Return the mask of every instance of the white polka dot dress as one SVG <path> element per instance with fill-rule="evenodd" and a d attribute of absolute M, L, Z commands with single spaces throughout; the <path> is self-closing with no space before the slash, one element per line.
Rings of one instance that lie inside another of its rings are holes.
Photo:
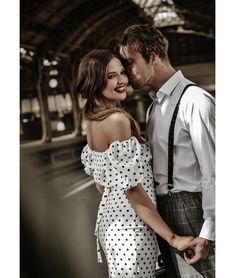
<path fill-rule="evenodd" d="M 158 247 L 155 232 L 137 216 L 134 210 L 130 204 L 124 192 L 140 183 L 143 187 L 156 207 L 156 195 L 150 161 L 151 159 L 151 154 L 148 146 L 144 144 L 140 144 L 133 135 L 130 139 L 121 142 L 117 141 L 113 142 L 105 152 L 97 152 L 90 149 L 87 144 L 82 151 L 81 159 L 86 173 L 94 177 L 94 181 L 106 187 L 102 197 L 98 211 L 95 234 L 97 237 L 97 243 L 98 261 L 102 262 L 100 251 L 100 244 L 105 254 L 108 266 L 110 278 L 155 278 L 156 263 L 158 252 Z"/>

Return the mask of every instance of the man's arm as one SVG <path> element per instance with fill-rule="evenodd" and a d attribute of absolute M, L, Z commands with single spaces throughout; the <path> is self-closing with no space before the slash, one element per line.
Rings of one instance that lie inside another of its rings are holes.
<path fill-rule="evenodd" d="M 188 247 L 194 249 L 196 255 L 192 258 L 187 260 L 188 263 L 192 264 L 207 257 L 211 246 L 211 242 L 215 240 L 215 107 L 214 102 L 211 96 L 208 96 L 200 92 L 194 92 L 194 95 L 188 105 L 187 110 L 187 122 L 192 141 L 193 147 L 198 160 L 202 176 L 201 178 L 202 198 L 202 203 L 204 223 L 198 237 L 193 240 Z"/>

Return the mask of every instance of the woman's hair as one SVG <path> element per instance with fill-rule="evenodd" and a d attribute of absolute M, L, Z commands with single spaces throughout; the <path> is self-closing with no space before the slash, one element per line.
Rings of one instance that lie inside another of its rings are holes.
<path fill-rule="evenodd" d="M 106 98 L 104 97 L 102 93 L 105 88 L 107 84 L 107 65 L 115 56 L 111 51 L 107 50 L 93 50 L 88 53 L 82 58 L 78 68 L 77 78 L 76 82 L 75 87 L 77 94 L 81 95 L 82 98 L 87 100 L 85 105 L 83 109 L 83 113 L 85 118 L 89 119 L 94 116 L 97 112 L 99 108 L 97 104 L 97 100 L 101 104 L 105 102 Z"/>
<path fill-rule="evenodd" d="M 150 24 L 143 24 L 139 25 L 133 25 L 129 27 L 122 33 L 117 42 L 116 48 L 117 52 L 121 46 L 127 46 L 134 50 L 138 52 L 144 57 L 147 62 L 149 62 L 150 58 L 153 53 L 158 55 L 163 61 L 166 57 L 168 60 L 168 41 L 160 31 L 154 26 Z"/>
<path fill-rule="evenodd" d="M 126 115 L 130 121 L 132 133 L 138 140 L 141 143 L 146 141 L 140 136 L 140 129 L 138 123 L 133 119 L 131 115 L 122 109 L 120 103 L 117 103 L 117 108 L 108 108 L 103 111 L 97 103 L 105 104 L 107 100 L 105 96 L 103 95 L 103 91 L 107 84 L 107 64 L 114 58 L 118 57 L 109 50 L 93 50 L 88 53 L 82 58 L 78 68 L 77 78 L 75 82 L 75 89 L 76 93 L 86 100 L 86 102 L 81 112 L 86 120 L 95 121 L 102 121 L 110 115 L 117 112 L 122 113 Z"/>

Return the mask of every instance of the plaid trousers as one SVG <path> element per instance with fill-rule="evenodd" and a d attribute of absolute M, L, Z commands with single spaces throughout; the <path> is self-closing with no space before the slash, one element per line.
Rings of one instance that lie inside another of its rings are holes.
<path fill-rule="evenodd" d="M 202 202 L 202 196 L 201 192 L 194 193 L 183 191 L 184 192 L 175 193 L 162 196 L 158 196 L 158 210 L 160 214 L 165 221 L 174 232 L 179 235 L 198 237 L 204 221 L 203 217 Z M 211 247 L 208 257 L 206 259 L 191 266 L 186 263 L 182 257 L 182 254 L 171 248 L 162 238 L 158 237 L 158 241 L 161 253 L 166 267 L 167 277 L 172 278 L 196 278 L 200 277 L 211 278 L 215 278 L 215 246 Z"/>

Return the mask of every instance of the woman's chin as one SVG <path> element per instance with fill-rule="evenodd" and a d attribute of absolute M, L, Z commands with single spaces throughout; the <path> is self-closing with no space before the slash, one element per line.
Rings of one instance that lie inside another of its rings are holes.
<path fill-rule="evenodd" d="M 125 93 L 122 95 L 120 100 L 125 100 L 126 98 L 126 93 Z"/>
<path fill-rule="evenodd" d="M 116 99 L 117 101 L 121 101 L 125 99 L 126 97 L 126 92 L 122 93 L 120 93 L 116 96 L 117 98 Z"/>

